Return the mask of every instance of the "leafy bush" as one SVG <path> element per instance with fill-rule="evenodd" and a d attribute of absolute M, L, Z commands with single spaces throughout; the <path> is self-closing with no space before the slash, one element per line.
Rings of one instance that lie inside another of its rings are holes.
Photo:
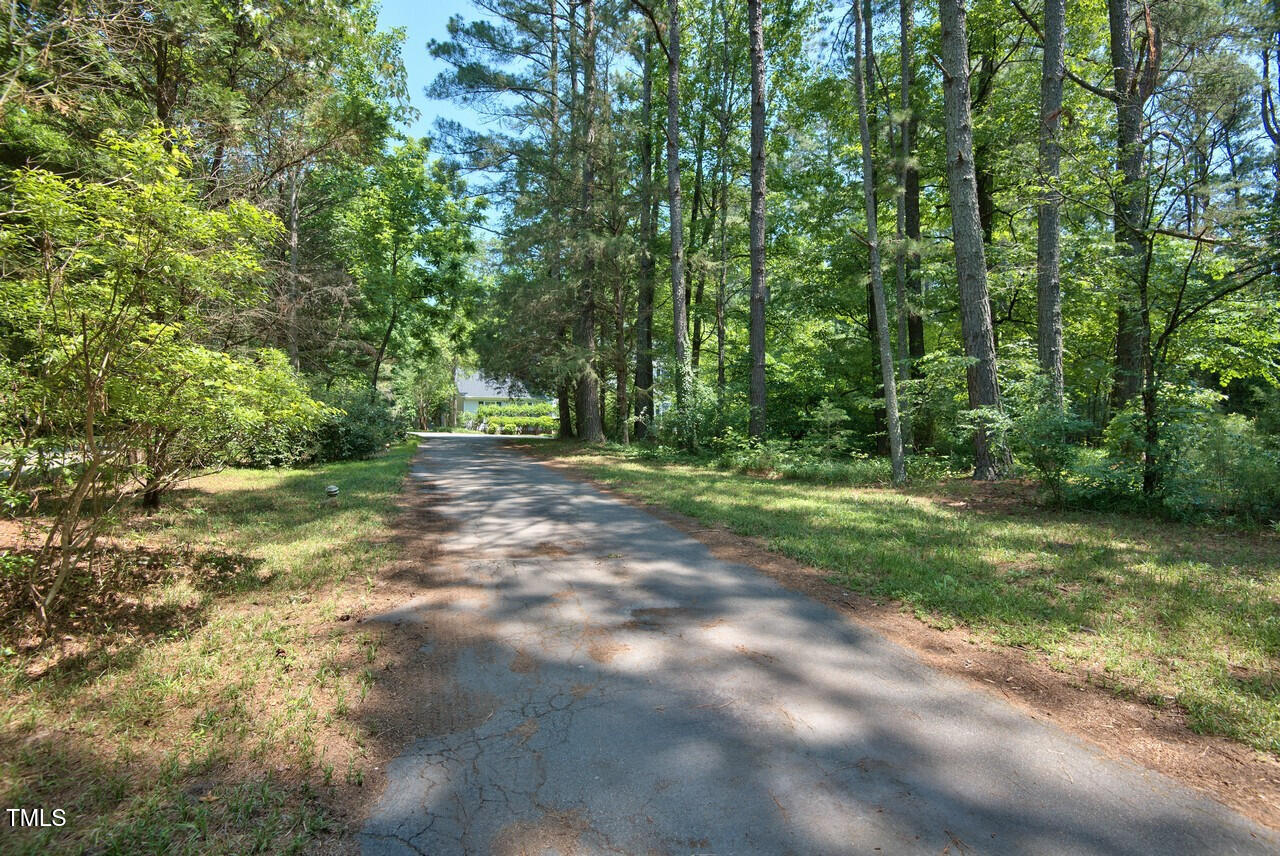
<path fill-rule="evenodd" d="M 723 451 L 714 459 L 716 465 L 722 469 L 754 475 L 786 478 L 830 484 L 851 484 L 858 485 L 888 483 L 892 479 L 889 459 L 869 457 L 860 453 L 833 456 L 814 453 L 812 440 L 793 443 L 775 440 L 760 442 L 729 429 L 718 439 Z"/>
<path fill-rule="evenodd" d="M 1115 416 L 1104 431 L 1102 448 L 1081 450 L 1066 476 L 1064 492 L 1069 502 L 1103 510 L 1145 508 L 1178 519 L 1263 524 L 1280 520 L 1280 442 L 1260 430 L 1256 421 L 1239 414 L 1225 414 L 1214 411 L 1221 397 L 1214 391 L 1186 387 L 1169 389 L 1167 406 L 1161 408 L 1160 443 L 1162 483 L 1156 495 L 1143 496 L 1144 425 L 1141 412 L 1133 407 Z"/>
<path fill-rule="evenodd" d="M 1034 470 L 1054 501 L 1059 504 L 1063 501 L 1065 486 L 1079 448 L 1071 442 L 1074 435 L 1080 433 L 1084 426 L 1065 405 L 1061 406 L 1053 399 L 1046 380 L 1038 377 L 1029 400 L 1024 404 L 1020 413 L 1012 419 L 1014 448 L 1021 460 Z"/>
<path fill-rule="evenodd" d="M 806 448 L 818 457 L 828 457 L 848 449 L 852 432 L 848 430 L 849 416 L 845 410 L 835 405 L 828 398 L 823 398 L 815 408 L 806 415 L 805 420 L 808 429 L 804 439 Z"/>
<path fill-rule="evenodd" d="M 556 433 L 559 423 L 556 415 L 556 405 L 552 402 L 531 402 L 526 404 L 486 405 L 480 406 L 474 414 L 464 414 L 464 424 L 468 427 L 483 427 L 486 433 L 493 434 L 520 435 L 531 435 Z"/>
<path fill-rule="evenodd" d="M 558 428 L 558 419 L 550 416 L 526 416 L 506 417 L 492 416 L 484 422 L 486 433 L 493 434 L 522 435 L 533 435 L 555 433 Z"/>
<path fill-rule="evenodd" d="M 491 417 L 531 417 L 554 416 L 556 412 L 556 404 L 552 402 L 533 402 L 521 404 L 493 405 L 480 405 L 475 414 L 475 418 L 484 421 Z"/>
<path fill-rule="evenodd" d="M 1214 414 L 1202 422 L 1183 448 L 1177 467 L 1167 477 L 1163 492 L 1164 506 L 1177 517 L 1194 517 L 1225 516 L 1252 523 L 1265 523 L 1280 519 L 1280 449 L 1270 445 L 1251 420 L 1238 414 L 1226 415 Z"/>
<path fill-rule="evenodd" d="M 333 409 L 329 417 L 316 431 L 318 461 L 333 461 L 366 458 L 393 442 L 398 442 L 408 428 L 407 420 L 395 410 L 390 402 L 378 392 L 372 391 L 366 383 L 352 379 L 344 379 L 336 382 L 327 390 L 318 393 L 318 397 Z"/>
<path fill-rule="evenodd" d="M 281 423 L 274 423 L 266 426 L 229 451 L 226 462 L 240 466 L 259 469 L 302 466 L 314 462 L 318 453 L 318 442 L 316 426 L 303 427 Z"/>
<path fill-rule="evenodd" d="M 0 428 L 0 442 L 33 445 L 32 427 L 52 444 L 61 477 L 44 486 L 56 494 L 50 532 L 38 555 L 31 585 L 43 618 L 81 558 L 90 552 L 113 509 L 138 489 L 152 505 L 171 485 L 225 453 L 238 434 L 254 431 L 283 411 L 305 412 L 315 406 L 292 374 L 279 372 L 269 353 L 252 360 L 205 347 L 208 329 L 202 306 L 249 306 L 262 299 L 263 253 L 282 232 L 277 218 L 241 200 L 206 209 L 192 174 L 189 139 L 157 126 L 132 137 L 109 132 L 102 134 L 93 154 L 109 180 L 62 176 L 39 168 L 24 168 L 5 174 L 8 199 L 0 230 L 0 253 L 6 259 L 0 306 L 5 327 L 0 379 L 6 385 L 0 417 L 20 414 L 21 432 Z M 267 392 L 276 383 L 285 400 Z"/>

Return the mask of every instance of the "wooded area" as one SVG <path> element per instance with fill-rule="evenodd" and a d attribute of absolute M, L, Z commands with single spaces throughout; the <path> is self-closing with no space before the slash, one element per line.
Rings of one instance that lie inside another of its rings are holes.
<path fill-rule="evenodd" d="M 21 514 L 35 549 L 6 556 L 6 602 L 31 605 L 43 616 L 122 502 L 134 497 L 153 510 L 172 487 L 198 472 L 228 464 L 278 466 L 365 456 L 402 437 L 411 415 L 452 400 L 452 370 L 436 363 L 465 290 L 479 202 L 466 196 L 456 170 L 396 130 L 410 115 L 401 53 L 403 33 L 378 31 L 376 6 L 369 3 L 277 3 L 237 6 L 212 2 L 8 3 L 0 96 L 0 194 L 4 195 L 0 263 L 0 456 L 6 510 Z"/>
<path fill-rule="evenodd" d="M 967 471 L 980 480 L 1034 474 L 1057 501 L 1267 524 L 1280 518 L 1280 128 L 1275 113 L 1280 37 L 1275 5 L 1203 0 L 1024 5 L 1018 0 L 887 5 L 808 2 L 481 0 L 428 50 L 447 67 L 428 92 L 472 107 L 488 120 L 479 128 L 439 121 L 435 140 L 407 139 L 396 130 L 411 116 L 398 31 L 380 32 L 373 4 L 325 2 L 236 7 L 211 2 L 10 3 L 3 80 L 2 398 L 7 507 L 51 512 L 35 553 L 12 557 L 11 581 L 43 613 L 114 507 L 134 496 L 151 509 L 183 478 L 221 464 L 276 466 L 370 454 L 411 424 L 456 426 L 453 380 L 460 365 L 558 399 L 560 436 L 665 445 L 751 472 L 787 472 L 787 460 L 842 467 L 853 457 L 888 457 L 885 479 L 901 485 L 912 469 Z"/>
<path fill-rule="evenodd" d="M 763 471 L 834 416 L 843 435 L 840 452 L 892 455 L 895 483 L 907 475 L 902 453 L 942 456 L 982 480 L 1031 471 L 1061 497 L 1102 505 L 1139 499 L 1172 513 L 1214 513 L 1267 522 L 1277 510 L 1277 218 L 1280 139 L 1276 122 L 1277 15 L 1274 4 L 1187 2 L 1023 5 L 1013 0 L 930 6 L 808 3 L 537 3 L 480 0 L 475 19 L 451 21 L 452 38 L 431 50 L 453 66 L 430 91 L 477 108 L 493 120 L 487 129 L 442 128 L 454 155 L 480 175 L 502 216 L 489 243 L 474 346 L 485 369 L 560 396 L 563 435 L 643 439 L 723 454 Z"/>
<path fill-rule="evenodd" d="M 704 779 L 687 778 L 725 836 L 714 842 L 672 789 L 672 849 L 750 840 L 752 825 L 811 827 L 791 850 L 870 847 L 787 800 L 825 793 L 830 818 L 898 824 L 889 839 L 932 852 L 961 844 L 952 827 L 925 830 L 928 811 L 976 816 L 972 839 L 1014 850 L 1075 828 L 1084 847 L 1209 824 L 1210 813 L 1168 801 L 1165 773 L 1276 829 L 1280 815 L 1280 0 L 852 0 L 475 0 L 429 43 L 422 21 L 435 6 L 358 0 L 9 0 L 0 19 L 0 711 L 0 796 L 7 807 L 66 807 L 67 827 L 9 823 L 0 850 L 35 853 L 348 852 L 380 829 L 417 849 L 400 819 L 366 825 L 384 785 L 399 809 L 511 812 L 528 801 L 526 815 L 489 824 L 511 851 L 585 839 L 589 818 L 546 795 L 579 792 L 587 752 L 601 751 L 605 809 L 655 843 L 651 780 L 649 726 Z M 1121 815 L 1086 816 L 1100 779 L 1063 765 L 1045 734 L 1060 726 L 1099 746 L 1070 745 L 1092 765 L 1110 751 L 1153 770 Z M 919 692 L 917 667 L 863 643 L 884 632 L 951 676 L 945 704 Z M 840 662 L 897 677 L 901 706 L 866 705 Z M 776 776 L 826 746 L 842 785 Z M 534 795 L 503 789 L 533 769 L 542 780 L 556 752 L 571 783 Z M 992 716 L 953 700 L 986 695 L 985 683 L 1035 710 Z M 988 736 L 946 763 L 917 764 L 961 731 Z M 502 756 L 491 788 L 473 757 L 432 735 Z M 625 764 L 598 736 L 635 726 Z M 1034 734 L 1036 750 L 1003 759 L 987 750 Z M 873 802 L 913 781 L 898 817 Z M 425 436 L 420 452 L 412 428 L 507 437 Z M 422 764 L 456 755 L 451 779 Z M 758 774 L 759 802 L 740 797 Z"/>

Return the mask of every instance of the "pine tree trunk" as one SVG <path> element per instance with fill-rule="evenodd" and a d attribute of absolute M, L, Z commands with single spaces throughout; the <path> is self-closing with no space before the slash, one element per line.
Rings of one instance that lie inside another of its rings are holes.
<path fill-rule="evenodd" d="M 572 439 L 574 435 L 573 428 L 573 417 L 570 399 L 570 389 L 567 383 L 562 383 L 557 389 L 558 419 L 559 417 L 558 434 L 559 439 Z"/>
<path fill-rule="evenodd" d="M 625 326 L 626 293 L 625 280 L 620 276 L 615 276 L 614 291 L 614 354 L 616 418 L 615 422 L 619 439 L 624 445 L 630 442 L 629 424 L 628 371 L 629 365 Z"/>
<path fill-rule="evenodd" d="M 901 129 L 902 165 L 902 189 L 900 205 L 903 235 L 901 276 L 905 285 L 906 299 L 906 347 L 908 363 L 902 370 L 906 377 L 915 377 L 920 375 L 917 366 L 925 355 L 924 328 L 922 313 L 923 291 L 920 273 L 920 192 L 919 171 L 914 149 L 917 119 L 912 102 L 911 89 L 915 80 L 914 0 L 900 0 L 901 107 L 903 118 Z M 930 438 L 924 424 L 918 426 L 906 423 L 904 427 L 904 438 L 910 434 L 910 442 L 918 449 L 926 445 Z"/>
<path fill-rule="evenodd" d="M 299 245 L 300 201 L 298 169 L 290 170 L 287 235 L 288 245 L 288 271 L 285 286 L 286 295 L 285 324 L 286 353 L 293 368 L 297 371 L 301 369 L 298 332 L 299 272 Z"/>
<path fill-rule="evenodd" d="M 639 285 L 637 299 L 636 344 L 636 368 L 634 385 L 635 413 L 634 436 L 637 441 L 646 438 L 653 416 L 652 391 L 653 381 L 652 320 L 655 286 L 655 267 L 653 253 L 656 226 L 654 212 L 656 198 L 653 178 L 654 156 L 652 141 L 652 114 L 653 62 L 651 37 L 646 33 L 643 44 L 642 121 L 643 128 L 640 140 L 641 186 Z"/>
<path fill-rule="evenodd" d="M 870 128 L 867 105 L 866 81 L 862 69 L 862 38 L 856 38 L 854 72 L 863 160 L 863 184 L 866 213 L 866 229 L 869 254 L 871 301 L 874 305 L 874 311 L 879 350 L 880 363 L 894 485 L 901 484 L 907 479 L 897 399 L 896 384 L 881 270 L 881 262 L 878 239 L 878 216 L 875 189 L 875 177 Z M 864 32 L 870 37 L 870 21 L 864 19 L 864 13 L 859 0 L 854 0 L 855 23 L 859 36 Z"/>
<path fill-rule="evenodd" d="M 1065 22 L 1065 0 L 1045 0 L 1044 19 L 1044 49 L 1041 85 L 1041 122 L 1039 132 L 1040 179 L 1043 184 L 1037 213 L 1037 338 L 1040 367 L 1048 381 L 1052 397 L 1059 407 L 1063 405 L 1064 387 L 1062 354 L 1063 340 L 1061 307 L 1059 214 L 1061 195 L 1058 189 L 1060 166 L 1060 146 L 1058 138 L 1063 99 Z"/>
<path fill-rule="evenodd" d="M 1114 228 L 1121 264 L 1121 276 L 1131 279 L 1122 294 L 1118 311 L 1115 365 L 1111 401 L 1113 412 L 1123 409 L 1144 387 L 1143 355 L 1147 338 L 1143 329 L 1141 310 L 1137 304 L 1137 285 L 1142 275 L 1140 268 L 1146 253 L 1141 227 L 1146 202 L 1143 184 L 1143 149 L 1141 139 L 1143 97 L 1135 77 L 1136 71 L 1133 53 L 1129 1 L 1125 0 L 1108 0 L 1111 58 L 1114 70 L 1117 116 L 1117 157 L 1121 179 L 1115 202 Z"/>
<path fill-rule="evenodd" d="M 692 418 L 689 412 L 692 377 L 688 340 L 688 326 L 686 304 L 684 229 L 680 179 L 679 139 L 680 79 L 680 25 L 679 0 L 668 0 L 669 21 L 667 35 L 668 60 L 666 160 L 670 226 L 670 244 L 673 326 L 676 363 L 675 380 L 677 429 L 681 443 L 687 446 L 696 446 L 697 438 L 692 432 Z"/>
<path fill-rule="evenodd" d="M 748 0 L 751 77 L 751 189 L 749 235 L 750 271 L 750 311 L 749 344 L 751 362 L 749 434 L 753 437 L 762 437 L 766 431 L 767 401 L 765 351 L 766 252 L 765 248 L 766 186 L 765 140 L 765 90 L 762 0 Z"/>
<path fill-rule="evenodd" d="M 581 216 L 583 228 L 582 233 L 588 242 L 583 252 L 583 274 L 579 294 L 579 312 L 574 329 L 574 340 L 581 359 L 575 398 L 578 438 L 584 442 L 599 443 L 604 441 L 599 392 L 599 377 L 595 368 L 596 345 L 595 290 L 595 251 L 589 241 L 595 225 L 593 211 L 595 136 L 595 60 L 596 38 L 594 0 L 583 0 L 583 107 Z"/>
<path fill-rule="evenodd" d="M 914 259 L 914 270 L 908 257 L 914 253 L 907 240 L 907 197 L 908 171 L 914 169 L 911 159 L 914 124 L 910 91 L 914 74 L 911 38 L 914 22 L 914 5 L 912 0 L 900 0 L 899 8 L 900 28 L 900 99 L 901 121 L 898 128 L 900 148 L 899 177 L 900 184 L 896 198 L 896 277 L 897 377 L 900 382 L 906 382 L 911 376 L 911 316 L 914 311 L 912 300 L 914 296 L 912 278 L 916 280 L 914 286 L 918 289 L 918 258 Z M 914 433 L 906 406 L 900 414 L 903 442 L 906 447 L 914 447 Z M 915 186 L 918 227 L 918 178 Z"/>
<path fill-rule="evenodd" d="M 966 372 L 970 408 L 999 408 L 1000 404 L 981 219 L 979 214 L 970 107 L 966 13 L 963 0 L 940 0 L 940 18 L 942 29 L 944 104 L 948 175 L 962 330 L 966 354 L 972 361 Z M 989 432 L 979 427 L 974 436 L 975 452 L 974 478 L 989 481 L 1003 475 L 1004 451 L 993 448 Z"/>

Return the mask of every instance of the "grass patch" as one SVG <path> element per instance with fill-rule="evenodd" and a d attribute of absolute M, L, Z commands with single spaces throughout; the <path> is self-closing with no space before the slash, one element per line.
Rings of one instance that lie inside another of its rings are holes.
<path fill-rule="evenodd" d="M 369 461 L 335 463 L 304 470 L 231 470 L 199 479 L 174 495 L 157 515 L 124 519 L 114 532 L 103 565 L 68 589 L 81 603 L 64 615 L 56 638 L 34 647 L 11 634 L 0 645 L 0 806 L 65 810 L 67 822 L 62 828 L 22 829 L 0 828 L 0 849 L 7 853 L 306 853 L 317 838 L 341 830 L 332 809 L 343 787 L 358 787 L 370 736 L 359 715 L 378 653 L 375 639 L 348 620 L 396 552 L 388 532 L 413 446 L 405 444 Z M 342 489 L 337 500 L 325 499 L 324 486 L 333 483 Z"/>
<path fill-rule="evenodd" d="M 898 602 L 925 621 L 940 627 L 963 626 L 995 643 L 1038 651 L 1056 668 L 1074 672 L 1118 694 L 1161 706 L 1180 705 L 1194 730 L 1226 736 L 1274 755 L 1280 755 L 1280 544 L 1275 535 L 1226 531 L 1117 514 L 1047 510 L 1024 501 L 982 502 L 970 482 L 939 482 L 925 490 L 898 491 L 753 477 L 700 466 L 583 450 L 561 444 L 538 446 L 538 452 L 559 457 L 619 491 L 740 533 L 763 538 L 773 550 L 831 572 L 831 579 L 853 591 Z"/>

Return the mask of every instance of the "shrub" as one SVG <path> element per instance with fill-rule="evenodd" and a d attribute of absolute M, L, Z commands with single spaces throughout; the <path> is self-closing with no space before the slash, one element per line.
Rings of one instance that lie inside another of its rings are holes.
<path fill-rule="evenodd" d="M 848 449 L 852 432 L 847 429 L 849 418 L 845 410 L 835 405 L 824 397 L 814 409 L 804 417 L 808 428 L 805 438 L 805 447 L 817 456 L 826 457 Z"/>
<path fill-rule="evenodd" d="M 335 382 L 328 390 L 317 393 L 318 397 L 333 409 L 329 417 L 317 430 L 317 461 L 332 461 L 365 458 L 384 448 L 389 443 L 399 441 L 408 427 L 408 422 L 381 393 L 371 390 L 367 384 L 353 379 L 343 379 Z"/>
<path fill-rule="evenodd" d="M 1021 412 L 1013 418 L 1013 445 L 1020 458 L 1036 472 L 1041 483 L 1049 492 L 1054 502 L 1059 504 L 1063 501 L 1065 485 L 1078 451 L 1070 440 L 1084 428 L 1084 424 L 1073 415 L 1067 405 L 1060 406 L 1052 397 L 1046 381 L 1039 379 L 1029 401 L 1024 404 Z"/>
<path fill-rule="evenodd" d="M 487 433 L 495 434 L 530 435 L 553 433 L 558 429 L 558 419 L 548 415 L 536 416 L 495 416 L 487 417 L 485 424 Z"/>
<path fill-rule="evenodd" d="M 490 417 L 538 417 L 555 415 L 557 405 L 553 402 L 530 402 L 532 403 L 497 405 L 483 405 L 478 407 L 474 417 L 482 421 L 486 420 Z"/>
<path fill-rule="evenodd" d="M 1145 506 L 1151 511 L 1179 519 L 1202 520 L 1228 520 L 1239 523 L 1262 524 L 1280 519 L 1280 443 L 1260 430 L 1257 422 L 1242 415 L 1214 412 L 1222 397 L 1211 389 L 1166 386 L 1160 416 L 1160 470 L 1163 477 L 1159 491 L 1151 496 L 1143 496 L 1143 463 L 1146 450 L 1142 412 L 1133 407 L 1115 416 L 1104 431 L 1100 449 L 1080 450 L 1067 476 L 1064 492 L 1071 502 L 1099 509 L 1133 509 Z"/>
<path fill-rule="evenodd" d="M 317 428 L 283 424 L 271 424 L 229 451 L 226 462 L 241 466 L 260 469 L 301 466 L 315 461 L 318 453 Z"/>
<path fill-rule="evenodd" d="M 1238 414 L 1226 415 L 1214 414 L 1204 420 L 1189 437 L 1175 468 L 1167 477 L 1163 493 L 1163 503 L 1169 511 L 1178 517 L 1200 517 L 1226 515 L 1241 521 L 1264 523 L 1280 519 L 1280 449 L 1270 445 L 1251 420 Z"/>

